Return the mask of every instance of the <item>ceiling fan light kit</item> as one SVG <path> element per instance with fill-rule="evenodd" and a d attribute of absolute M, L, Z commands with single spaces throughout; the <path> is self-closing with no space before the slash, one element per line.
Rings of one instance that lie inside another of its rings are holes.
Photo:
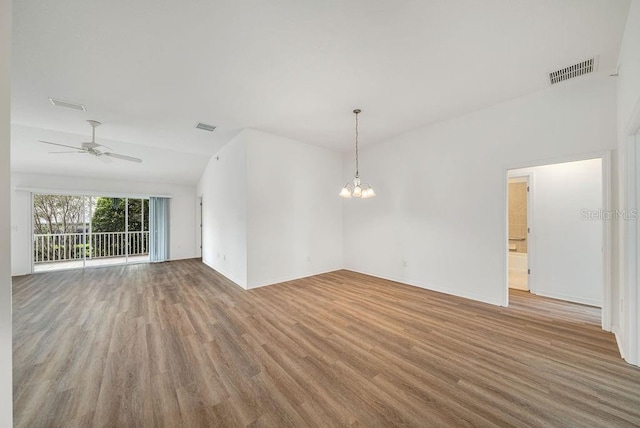
<path fill-rule="evenodd" d="M 356 171 L 352 186 L 351 183 L 347 182 L 338 195 L 344 198 L 352 198 L 367 199 L 376 196 L 376 195 L 373 189 L 368 183 L 362 184 L 359 174 L 358 144 L 358 116 L 361 112 L 360 108 L 353 111 L 355 115 L 355 155 Z"/>
<path fill-rule="evenodd" d="M 108 161 L 111 158 L 119 159 L 137 163 L 141 163 L 142 159 L 130 156 L 110 152 L 106 152 L 96 149 L 99 147 L 109 148 L 96 142 L 95 134 L 96 132 L 96 128 L 102 124 L 100 122 L 93 120 L 86 121 L 92 126 L 92 142 L 83 142 L 80 147 L 78 147 L 62 144 L 39 140 L 42 143 L 74 149 L 73 151 L 48 152 L 51 154 L 82 153 L 90 154 L 97 157 L 102 160 Z"/>

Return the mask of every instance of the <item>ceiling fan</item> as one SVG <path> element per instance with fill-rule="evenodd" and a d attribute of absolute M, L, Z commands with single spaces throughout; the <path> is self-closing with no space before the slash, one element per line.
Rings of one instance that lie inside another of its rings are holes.
<path fill-rule="evenodd" d="M 96 143 L 95 136 L 95 131 L 97 126 L 101 125 L 100 122 L 93 120 L 86 121 L 92 126 L 92 142 L 83 142 L 80 147 L 78 147 L 62 144 L 39 140 L 42 143 L 64 147 L 74 149 L 73 151 L 68 151 L 48 152 L 51 154 L 82 153 L 87 153 L 95 156 L 104 161 L 109 161 L 109 158 L 114 158 L 134 162 L 140 163 L 143 161 L 139 158 L 133 157 L 125 155 L 98 150 L 97 147 L 102 147 L 109 148 L 100 144 Z"/>

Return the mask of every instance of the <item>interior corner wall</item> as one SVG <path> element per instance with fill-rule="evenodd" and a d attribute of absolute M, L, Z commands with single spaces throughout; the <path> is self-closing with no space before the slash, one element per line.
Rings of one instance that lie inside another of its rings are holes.
<path fill-rule="evenodd" d="M 10 232 L 11 217 L 10 207 L 11 203 L 10 188 L 10 71 L 11 25 L 11 0 L 0 0 L 0 427 L 11 427 L 13 423 L 12 413 L 13 405 L 12 392 L 13 388 L 12 375 L 12 305 L 11 263 Z"/>
<path fill-rule="evenodd" d="M 343 216 L 342 199 L 338 195 L 342 181 L 342 154 L 322 148 L 255 130 L 247 130 L 242 132 L 247 144 L 247 162 L 248 184 L 247 198 L 248 222 L 247 232 L 248 244 L 248 287 L 252 288 L 318 274 L 343 268 Z"/>
<path fill-rule="evenodd" d="M 531 191 L 532 217 L 528 225 L 533 227 L 528 241 L 529 255 L 529 267 L 531 271 L 529 286 L 531 292 L 538 295 L 584 304 L 601 307 L 604 287 L 603 240 L 603 222 L 610 219 L 603 214 L 602 159 L 598 158 L 518 169 L 509 171 L 510 175 L 532 174 Z"/>
<path fill-rule="evenodd" d="M 103 192 L 105 196 L 124 194 L 148 195 L 157 194 L 171 194 L 170 209 L 170 260 L 193 258 L 199 255 L 195 233 L 196 227 L 196 186 L 159 183 L 150 183 L 92 178 L 84 178 L 80 181 L 77 177 L 11 172 L 11 192 L 12 264 L 11 271 L 13 275 L 23 275 L 31 272 L 31 201 L 30 192 L 15 189 L 19 188 L 30 188 L 66 192 Z"/>
<path fill-rule="evenodd" d="M 361 176 L 375 188 L 378 197 L 365 200 L 349 200 L 345 202 L 344 221 L 345 268 L 430 289 L 498 305 L 504 304 L 506 297 L 506 170 L 544 160 L 595 152 L 614 148 L 616 140 L 616 82 L 605 73 L 566 82 L 539 92 L 402 135 L 382 143 L 363 148 L 360 153 Z M 350 154 L 344 156 L 344 177 L 353 176 L 353 160 Z"/>
<path fill-rule="evenodd" d="M 640 164 L 637 157 L 627 154 L 629 145 L 634 145 L 636 154 L 640 144 L 640 139 L 636 135 L 635 140 L 629 135 L 631 122 L 640 115 L 640 0 L 632 0 L 628 14 L 619 56 L 619 72 L 617 92 L 618 136 L 617 162 L 619 166 L 617 180 L 619 186 L 616 195 L 618 199 L 617 207 L 621 209 L 635 208 L 629 205 L 631 199 L 635 199 L 638 191 L 637 176 L 640 172 Z M 634 257 L 627 249 L 629 245 L 638 244 L 639 236 L 630 237 L 631 229 L 625 221 L 618 221 L 616 225 L 617 231 L 617 244 L 615 248 L 619 255 L 618 264 L 620 275 L 617 281 L 614 280 L 614 301 L 612 317 L 612 329 L 615 333 L 621 350 L 627 361 L 640 366 L 640 328 L 638 321 L 640 306 L 640 284 L 631 282 L 624 274 L 630 266 L 637 266 L 637 261 L 628 260 L 628 257 Z M 629 302 L 627 296 L 635 296 L 636 302 Z"/>
<path fill-rule="evenodd" d="M 240 133 L 211 158 L 199 182 L 197 193 L 202 199 L 202 258 L 203 262 L 243 288 L 247 288 L 247 190 L 246 146 L 244 133 Z"/>

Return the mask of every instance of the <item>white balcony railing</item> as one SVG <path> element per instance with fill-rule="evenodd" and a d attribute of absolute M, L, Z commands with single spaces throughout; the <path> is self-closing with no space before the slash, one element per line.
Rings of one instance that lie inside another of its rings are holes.
<path fill-rule="evenodd" d="M 51 234 L 34 234 L 34 263 L 77 260 L 85 258 L 91 259 L 148 254 L 149 231 L 134 231 L 129 232 L 73 233 Z"/>

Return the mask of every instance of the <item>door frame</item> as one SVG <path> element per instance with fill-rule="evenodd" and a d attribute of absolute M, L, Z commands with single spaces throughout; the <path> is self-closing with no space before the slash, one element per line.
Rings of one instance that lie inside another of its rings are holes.
<path fill-rule="evenodd" d="M 203 254 L 203 195 L 199 195 L 197 200 L 198 202 L 197 211 L 197 215 L 198 235 L 197 239 L 199 247 L 199 255 L 202 260 Z"/>
<path fill-rule="evenodd" d="M 509 234 L 508 189 L 509 179 L 526 177 L 528 189 L 526 198 L 527 204 L 527 249 L 527 267 L 529 271 L 527 278 L 527 287 L 530 292 L 534 292 L 535 287 L 531 286 L 536 284 L 534 280 L 535 270 L 531 268 L 536 265 L 531 260 L 535 261 L 535 241 L 534 237 L 535 229 L 533 223 L 533 203 L 532 203 L 534 187 L 534 175 L 533 171 L 528 173 L 521 173 L 513 175 L 507 177 L 507 234 Z M 507 287 L 508 285 L 509 253 L 509 249 L 507 246 Z"/>
<path fill-rule="evenodd" d="M 618 340 L 620 350 L 623 358 L 629 363 L 635 365 L 640 365 L 640 329 L 638 325 L 640 321 L 640 264 L 638 260 L 640 253 L 640 228 L 636 217 L 635 221 L 622 220 L 620 227 L 621 244 L 620 249 L 620 296 L 619 309 L 622 332 L 615 330 L 616 336 L 623 335 L 622 341 Z M 640 98 L 636 103 L 625 130 L 624 161 L 622 177 L 624 181 L 621 207 L 630 210 L 636 210 L 635 215 L 640 215 L 640 172 L 639 168 L 640 160 Z"/>
<path fill-rule="evenodd" d="M 601 159 L 602 171 L 602 210 L 611 212 L 612 208 L 611 201 L 611 150 L 605 150 L 561 157 L 537 160 L 510 164 L 504 167 L 502 176 L 503 186 L 503 223 L 504 227 L 503 246 L 504 285 L 503 290 L 503 306 L 509 306 L 508 270 L 508 174 L 509 170 L 542 166 L 555 164 L 594 159 Z M 611 260 L 611 240 L 612 228 L 611 221 L 603 221 L 602 232 L 603 236 L 602 243 L 603 249 L 602 254 L 603 276 L 602 307 L 601 328 L 606 331 L 611 331 L 612 323 L 612 283 Z M 530 266 L 534 265 L 529 261 Z M 535 242 L 533 248 L 535 252 Z"/>
<path fill-rule="evenodd" d="M 30 204 L 29 208 L 30 218 L 29 225 L 30 223 L 30 234 L 29 238 L 30 240 L 29 251 L 30 269 L 30 273 L 33 274 L 35 273 L 35 258 L 34 254 L 35 238 L 34 215 L 34 192 L 29 192 L 30 198 Z"/>
<path fill-rule="evenodd" d="M 52 271 L 84 270 L 88 268 L 111 266 L 125 266 L 133 264 L 147 263 L 150 261 L 138 261 L 134 262 L 130 261 L 129 234 L 129 201 L 133 199 L 148 200 L 153 196 L 136 195 L 132 196 L 122 194 L 113 196 L 107 192 L 89 192 L 69 191 L 29 188 L 21 188 L 17 187 L 16 190 L 24 191 L 28 191 L 30 196 L 30 244 L 29 248 L 30 274 L 41 273 L 35 271 L 34 248 L 35 237 L 34 218 L 34 196 L 38 194 L 51 195 L 72 196 L 83 198 L 83 220 L 85 225 L 87 222 L 87 198 L 98 198 L 125 199 L 125 246 L 124 263 L 118 263 L 103 265 L 93 265 L 87 266 L 87 255 L 85 251 L 82 258 L 82 268 L 59 268 Z M 83 244 L 88 242 L 87 238 L 90 234 L 91 230 L 88 232 L 83 226 Z M 143 211 L 145 202 L 141 202 Z M 143 227 L 145 222 L 142 222 Z"/>

